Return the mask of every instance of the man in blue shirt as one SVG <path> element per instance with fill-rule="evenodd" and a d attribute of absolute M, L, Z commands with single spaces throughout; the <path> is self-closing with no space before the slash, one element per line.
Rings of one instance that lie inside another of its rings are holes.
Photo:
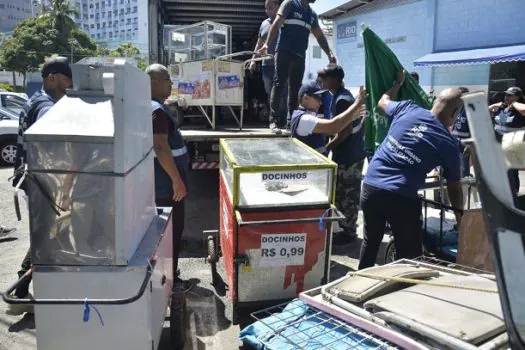
<path fill-rule="evenodd" d="M 280 2 L 279 0 L 266 0 L 265 4 L 265 8 L 268 18 L 263 21 L 260 26 L 258 39 L 254 52 L 259 51 L 266 41 L 268 36 L 269 31 L 277 15 L 277 11 L 279 10 Z M 268 59 L 263 61 L 262 60 L 261 72 L 265 90 L 268 100 L 268 105 L 270 105 L 270 98 L 275 72 L 275 65 L 273 59 Z M 281 93 L 280 110 L 280 115 L 284 118 L 287 114 L 287 106 L 286 108 L 288 92 L 287 85 L 286 83 Z M 267 52 L 269 54 L 274 55 L 277 44 L 277 36 L 269 44 Z M 255 61 L 252 61 L 249 68 L 252 72 L 256 69 L 257 65 Z M 255 58 L 259 55 L 254 54 L 253 58 Z"/>
<path fill-rule="evenodd" d="M 461 89 L 447 89 L 439 95 L 430 111 L 417 106 L 413 101 L 393 101 L 404 81 L 404 72 L 399 72 L 394 86 L 383 95 L 379 102 L 378 106 L 392 122 L 387 135 L 372 159 L 365 176 L 361 196 L 361 206 L 364 218 L 364 237 L 360 255 L 359 269 L 370 267 L 374 265 L 379 247 L 382 241 L 386 221 L 390 224 L 394 236 L 397 258 L 414 258 L 421 255 L 421 202 L 417 193 L 424 185 L 427 173 L 438 166 L 444 168 L 444 176 L 447 180 L 447 190 L 452 207 L 462 210 L 463 206 L 463 197 L 460 184 L 461 172 L 459 146 L 457 141 L 447 129 L 453 124 L 462 108 Z M 455 212 L 457 223 L 460 224 L 461 212 Z"/>
<path fill-rule="evenodd" d="M 305 54 L 308 47 L 309 36 L 311 32 L 316 38 L 320 46 L 326 53 L 330 62 L 335 63 L 336 60 L 319 25 L 317 14 L 311 9 L 310 4 L 316 0 L 285 0 L 282 4 L 276 18 L 271 27 L 266 41 L 259 52 L 263 53 L 267 52 L 271 42 L 279 34 L 276 50 L 275 60 L 276 70 L 271 96 L 270 128 L 275 133 L 280 134 L 285 126 L 287 116 L 283 116 L 281 110 L 281 96 L 287 81 L 288 85 L 288 110 L 290 114 L 298 107 L 298 95 L 305 69 Z"/>
<path fill-rule="evenodd" d="M 363 127 L 363 118 L 359 117 L 340 132 L 328 143 L 327 149 L 332 151 L 332 158 L 338 165 L 336 196 L 336 205 L 346 218 L 338 223 L 343 232 L 338 232 L 331 243 L 336 246 L 349 244 L 356 241 L 357 235 L 357 222 L 361 189 L 361 181 L 365 155 Z M 330 116 L 336 116 L 353 104 L 355 100 L 351 93 L 345 88 L 343 80 L 345 75 L 342 67 L 335 64 L 330 64 L 323 70 L 324 81 L 323 86 L 329 90 L 332 95 L 332 102 L 330 106 Z"/>
<path fill-rule="evenodd" d="M 52 106 L 66 94 L 66 90 L 72 87 L 72 71 L 66 58 L 60 57 L 47 60 L 42 67 L 41 73 L 43 80 L 43 88 L 35 93 L 24 106 L 19 118 L 19 125 L 16 157 L 15 164 L 15 174 L 12 186 L 16 187 L 22 176 L 22 172 L 20 170 L 24 168 L 27 160 L 26 155 L 26 146 L 24 142 L 24 137 L 25 133 L 36 121 L 44 116 Z M 32 314 L 33 310 L 32 305 L 22 304 L 10 304 L 6 312 L 8 315 L 20 315 L 27 312 Z M 16 298 L 24 298 L 31 297 L 29 292 L 30 278 L 26 282 L 20 285 L 15 292 Z M 17 272 L 19 277 L 23 276 L 31 267 L 31 249 L 29 249 L 21 265 L 21 269 Z M 27 196 L 26 188 L 26 184 L 23 182 L 19 188 L 25 192 L 24 196 Z"/>
<path fill-rule="evenodd" d="M 322 154 L 327 155 L 327 151 L 325 146 L 327 135 L 333 135 L 338 133 L 355 120 L 366 97 L 366 90 L 361 86 L 359 95 L 355 102 L 340 114 L 331 119 L 320 118 L 317 114 L 321 103 L 321 95 L 326 91 L 319 88 L 318 83 L 313 81 L 302 86 L 299 92 L 300 105 L 298 109 L 293 112 L 291 120 L 291 131 L 292 137 L 296 138 Z"/>

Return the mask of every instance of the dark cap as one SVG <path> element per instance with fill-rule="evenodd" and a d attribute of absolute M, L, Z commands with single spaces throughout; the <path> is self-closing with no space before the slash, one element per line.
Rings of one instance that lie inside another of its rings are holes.
<path fill-rule="evenodd" d="M 325 68 L 318 72 L 318 75 L 322 77 L 333 77 L 341 79 L 341 80 L 344 79 L 345 75 L 343 68 L 339 65 L 335 64 L 330 64 L 325 67 Z"/>
<path fill-rule="evenodd" d="M 313 81 L 302 85 L 302 86 L 299 91 L 299 98 L 301 98 L 305 95 L 313 96 L 315 95 L 321 96 L 326 90 L 321 89 L 317 83 L 317 82 Z"/>
<path fill-rule="evenodd" d="M 47 60 L 42 67 L 41 73 L 43 78 L 46 78 L 50 74 L 62 74 L 72 79 L 72 71 L 69 65 L 67 58 L 62 57 L 58 57 Z"/>
<path fill-rule="evenodd" d="M 523 92 L 521 88 L 517 87 L 509 87 L 505 92 L 506 95 L 517 96 L 523 96 Z"/>

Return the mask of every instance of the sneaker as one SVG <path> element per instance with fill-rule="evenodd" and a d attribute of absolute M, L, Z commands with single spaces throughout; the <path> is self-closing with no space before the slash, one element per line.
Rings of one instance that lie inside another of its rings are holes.
<path fill-rule="evenodd" d="M 282 134 L 282 130 L 278 127 L 276 123 L 271 123 L 269 128 L 270 128 L 271 131 L 275 134 Z"/>
<path fill-rule="evenodd" d="M 334 238 L 332 240 L 332 245 L 338 246 L 342 246 L 351 244 L 357 241 L 357 236 L 354 234 L 349 234 L 342 232 L 337 234 L 336 234 Z"/>
<path fill-rule="evenodd" d="M 0 238 L 2 238 L 17 230 L 14 228 L 10 228 L 0 225 Z"/>
<path fill-rule="evenodd" d="M 34 305 L 24 304 L 8 304 L 8 307 L 6 311 L 6 314 L 12 316 L 18 316 L 27 313 L 33 314 L 34 312 Z M 26 298 L 32 299 L 34 297 L 29 293 Z M 15 295 L 13 298 L 17 298 Z"/>

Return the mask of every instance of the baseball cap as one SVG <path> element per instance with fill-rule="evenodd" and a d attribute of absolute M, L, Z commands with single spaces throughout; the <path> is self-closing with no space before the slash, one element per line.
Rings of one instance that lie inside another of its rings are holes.
<path fill-rule="evenodd" d="M 41 72 L 44 79 L 50 74 L 62 74 L 72 79 L 72 71 L 68 62 L 67 58 L 63 57 L 56 57 L 58 58 L 53 58 L 45 62 L 42 68 Z"/>
<path fill-rule="evenodd" d="M 311 96 L 318 95 L 320 98 L 320 95 L 327 91 L 325 90 L 320 88 L 317 82 L 313 81 L 302 85 L 299 91 L 299 98 L 301 98 L 305 95 Z"/>
<path fill-rule="evenodd" d="M 344 79 L 345 75 L 344 70 L 340 65 L 334 64 L 328 64 L 325 68 L 318 72 L 318 75 L 322 77 L 336 77 L 334 78 Z"/>
<path fill-rule="evenodd" d="M 523 92 L 521 88 L 517 87 L 509 87 L 505 92 L 506 95 L 517 96 L 522 96 L 523 94 Z"/>

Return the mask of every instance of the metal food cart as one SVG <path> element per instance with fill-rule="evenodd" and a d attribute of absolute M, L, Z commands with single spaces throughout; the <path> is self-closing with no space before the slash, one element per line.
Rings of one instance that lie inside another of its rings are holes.
<path fill-rule="evenodd" d="M 232 59 L 236 57 L 253 56 L 253 52 L 247 51 L 231 53 L 231 26 L 209 21 L 204 21 L 192 25 L 173 28 L 169 32 L 168 46 L 170 75 L 173 82 L 172 93 L 168 101 L 175 104 L 177 113 L 182 114 L 181 108 L 189 108 L 199 113 L 194 114 L 188 113 L 183 118 L 200 117 L 205 117 L 213 130 L 216 126 L 217 107 L 227 107 L 241 130 L 242 129 L 244 113 L 244 85 L 245 71 L 248 62 L 270 59 L 271 55 L 245 61 L 237 61 Z M 177 118 L 181 121 L 181 115 Z"/>
<path fill-rule="evenodd" d="M 329 276 L 332 222 L 345 218 L 334 206 L 335 190 L 336 164 L 294 138 L 277 139 L 220 139 L 220 218 L 219 239 L 233 307 L 232 322 L 237 323 L 237 308 L 250 304 L 291 299 L 304 290 L 327 283 Z M 217 262 L 216 237 L 209 238 L 209 261 L 213 264 Z"/>
<path fill-rule="evenodd" d="M 3 294 L 4 301 L 11 304 L 35 304 L 36 339 L 39 350 L 86 349 L 157 349 L 173 287 L 172 224 L 169 210 L 159 215 L 155 207 L 151 119 L 143 117 L 151 113 L 149 76 L 122 60 L 117 60 L 111 65 L 73 65 L 74 88 L 48 111 L 46 115 L 27 130 L 25 137 L 27 149 L 27 169 L 18 185 L 26 183 L 29 205 L 32 268 Z M 31 277 L 34 282 L 34 298 L 19 299 L 11 296 L 12 291 Z M 176 301 L 170 307 L 181 308 Z M 173 312 L 172 319 L 181 313 Z"/>

